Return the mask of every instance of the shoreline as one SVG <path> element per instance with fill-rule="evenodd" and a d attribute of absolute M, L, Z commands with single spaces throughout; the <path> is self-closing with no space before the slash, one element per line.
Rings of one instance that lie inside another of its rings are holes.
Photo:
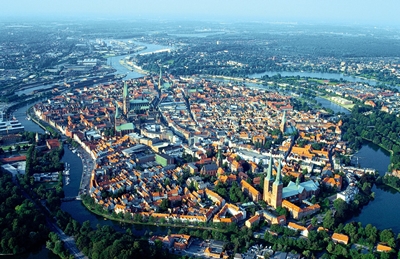
<path fill-rule="evenodd" d="M 124 59 L 120 59 L 119 61 L 120 65 L 121 65 L 128 70 L 132 72 L 132 71 L 136 72 L 140 74 L 143 74 L 143 76 L 151 74 L 150 73 L 150 71 L 146 70 L 143 69 L 139 67 L 135 64 L 131 63 L 133 64 L 132 66 L 128 64 L 127 63 Z"/>
<path fill-rule="evenodd" d="M 153 223 L 147 222 L 137 222 L 132 220 L 120 219 L 115 218 L 108 214 L 107 213 L 103 214 L 96 211 L 87 204 L 85 203 L 84 199 L 82 199 L 82 203 L 87 210 L 94 214 L 105 218 L 113 221 L 127 224 L 136 225 L 142 225 L 151 226 L 162 227 L 185 228 L 198 229 L 216 231 L 226 233 L 228 232 L 224 229 L 219 229 L 215 227 L 206 227 L 190 225 L 186 225 L 183 221 L 182 225 L 179 225 L 167 223 L 161 223 L 157 222 Z"/>
<path fill-rule="evenodd" d="M 355 103 L 354 105 L 353 103 L 351 108 L 347 106 L 340 103 L 336 102 L 332 100 L 332 96 L 320 95 L 316 96 L 319 97 L 329 101 L 347 110 L 351 112 L 353 107 L 354 107 Z"/>

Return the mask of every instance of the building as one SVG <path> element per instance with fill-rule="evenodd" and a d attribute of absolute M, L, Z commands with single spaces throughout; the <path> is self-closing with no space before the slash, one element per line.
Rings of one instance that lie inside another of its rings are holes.
<path fill-rule="evenodd" d="M 165 167 L 166 166 L 170 164 L 173 164 L 174 163 L 174 159 L 170 156 L 165 154 L 156 154 L 155 156 L 156 162 Z"/>
<path fill-rule="evenodd" d="M 292 222 L 289 222 L 288 224 L 288 228 L 296 231 L 299 231 L 302 236 L 307 237 L 309 232 L 309 229 L 305 227 Z"/>
<path fill-rule="evenodd" d="M 267 175 L 264 181 L 263 200 L 269 205 L 275 208 L 282 206 L 282 201 L 287 200 L 293 202 L 301 202 L 306 199 L 314 195 L 318 194 L 319 190 L 319 184 L 311 180 L 306 182 L 300 183 L 299 177 L 296 182 L 289 182 L 288 186 L 284 188 L 283 187 L 281 172 L 281 161 L 279 161 L 276 177 L 273 181 L 272 174 L 272 170 L 273 160 L 271 155 L 268 170 Z"/>
<path fill-rule="evenodd" d="M 4 121 L 0 120 L 0 136 L 8 135 L 11 134 L 15 134 L 19 133 L 24 132 L 24 126 L 22 126 L 22 124 L 15 119 L 14 119 L 10 121 Z"/>
<path fill-rule="evenodd" d="M 252 201 L 257 202 L 261 199 L 261 195 L 259 191 L 258 191 L 252 186 L 244 180 L 241 180 L 240 184 L 242 191 L 243 192 L 248 196 L 250 197 Z"/>
<path fill-rule="evenodd" d="M 130 108 L 128 98 L 128 88 L 126 80 L 124 83 L 123 94 L 123 112 L 126 116 L 128 113 Z"/>
<path fill-rule="evenodd" d="M 212 164 L 203 165 L 203 166 L 200 171 L 200 174 L 205 175 L 207 175 L 216 176 L 217 174 L 218 167 L 216 163 L 210 163 Z"/>
<path fill-rule="evenodd" d="M 393 249 L 390 247 L 385 245 L 379 244 L 378 244 L 376 249 L 378 253 L 379 252 L 383 252 L 387 253 L 392 251 Z"/>
<path fill-rule="evenodd" d="M 51 150 L 56 149 L 60 147 L 60 143 L 58 139 L 47 139 L 46 142 L 46 146 L 49 147 L 47 148 Z"/>
<path fill-rule="evenodd" d="M 272 225 L 273 224 L 279 224 L 281 225 L 286 224 L 286 219 L 285 215 L 281 215 L 279 216 L 274 214 L 273 212 L 265 210 L 260 210 L 262 211 L 258 211 L 255 213 L 263 217 L 268 223 Z"/>
<path fill-rule="evenodd" d="M 286 130 L 286 111 L 283 112 L 281 123 L 280 126 L 280 131 L 283 133 L 281 134 L 285 134 Z"/>
<path fill-rule="evenodd" d="M 332 240 L 336 243 L 339 243 L 347 245 L 349 241 L 349 237 L 347 235 L 336 233 L 335 232 L 332 236 Z"/>
<path fill-rule="evenodd" d="M 303 218 L 304 217 L 311 215 L 319 211 L 320 210 L 320 206 L 317 204 L 311 205 L 304 208 L 302 208 L 286 200 L 283 200 L 282 205 L 282 207 L 287 209 L 292 217 L 299 220 Z"/>
<path fill-rule="evenodd" d="M 150 107 L 150 104 L 148 100 L 146 99 L 137 99 L 129 101 L 129 109 L 130 111 L 139 112 L 137 113 L 148 111 Z"/>
<path fill-rule="evenodd" d="M 250 228 L 256 225 L 260 222 L 260 217 L 261 219 L 260 215 L 258 215 L 256 214 L 245 222 L 245 226 L 248 228 Z"/>
<path fill-rule="evenodd" d="M 283 184 L 281 178 L 281 161 L 279 161 L 276 178 L 277 179 L 273 180 L 272 175 L 272 167 L 273 161 L 271 156 L 270 158 L 267 176 L 264 181 L 264 193 L 263 198 L 266 203 L 271 206 L 275 208 L 280 207 L 282 204 L 282 194 Z"/>

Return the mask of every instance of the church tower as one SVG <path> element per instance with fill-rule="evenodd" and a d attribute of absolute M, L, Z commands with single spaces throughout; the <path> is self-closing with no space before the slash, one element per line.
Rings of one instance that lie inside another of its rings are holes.
<path fill-rule="evenodd" d="M 129 108 L 128 92 L 128 88 L 126 80 L 124 83 L 123 94 L 123 112 L 125 115 L 129 112 L 130 106 Z"/>
<path fill-rule="evenodd" d="M 286 128 L 286 111 L 284 111 L 282 116 L 282 120 L 280 126 L 280 131 L 283 133 L 281 134 L 285 134 Z"/>
<path fill-rule="evenodd" d="M 264 180 L 263 193 L 263 199 L 266 203 L 270 205 L 271 203 L 272 188 L 273 182 L 272 171 L 272 167 L 273 163 L 272 154 L 271 154 L 267 171 L 267 175 Z"/>
<path fill-rule="evenodd" d="M 162 74 L 162 69 L 160 65 L 160 71 L 158 85 L 158 89 L 161 90 L 161 86 Z"/>
<path fill-rule="evenodd" d="M 283 183 L 281 177 L 281 169 L 282 165 L 281 164 L 281 160 L 279 160 L 279 164 L 278 165 L 276 178 L 273 184 L 272 191 L 271 199 L 271 203 L 270 205 L 276 209 L 276 208 L 281 206 L 282 204 L 282 197 Z"/>
<path fill-rule="evenodd" d="M 223 160 L 222 157 L 221 149 L 219 147 L 218 150 L 216 158 L 216 163 L 218 167 L 222 167 L 223 164 L 222 163 Z"/>

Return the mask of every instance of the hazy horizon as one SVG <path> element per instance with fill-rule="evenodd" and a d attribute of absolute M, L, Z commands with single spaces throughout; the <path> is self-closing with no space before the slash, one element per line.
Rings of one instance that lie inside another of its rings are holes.
<path fill-rule="evenodd" d="M 379 2 L 375 0 L 353 1 L 338 0 L 334 1 L 308 0 L 299 1 L 293 0 L 274 1 L 264 0 L 252 0 L 248 1 L 230 0 L 191 2 L 180 0 L 163 1 L 159 0 L 140 1 L 122 0 L 71 0 L 67 1 L 45 0 L 36 1 L 26 0 L 13 0 L 2 6 L 0 13 L 2 20 L 15 20 L 38 19 L 54 20 L 61 19 L 100 19 L 104 20 L 123 19 L 168 20 L 206 20 L 236 22 L 305 22 L 334 24 L 391 26 L 400 28 L 400 16 L 396 15 L 400 5 L 400 1 L 389 0 Z"/>

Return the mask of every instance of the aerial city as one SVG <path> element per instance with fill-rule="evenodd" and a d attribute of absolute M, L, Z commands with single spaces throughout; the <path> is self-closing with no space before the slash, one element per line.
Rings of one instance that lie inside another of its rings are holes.
<path fill-rule="evenodd" d="M 229 258 L 234 259 L 285 258 L 397 258 L 400 254 L 400 66 L 400 19 L 396 13 L 400 4 L 391 0 L 380 3 L 370 0 L 360 3 L 317 1 L 231 1 L 192 3 L 181 0 L 170 2 L 154 0 L 137 3 L 133 1 L 33 1 L 17 0 L 6 5 L 0 14 L 0 259 L 79 258 L 101 259 L 116 258 Z"/>

